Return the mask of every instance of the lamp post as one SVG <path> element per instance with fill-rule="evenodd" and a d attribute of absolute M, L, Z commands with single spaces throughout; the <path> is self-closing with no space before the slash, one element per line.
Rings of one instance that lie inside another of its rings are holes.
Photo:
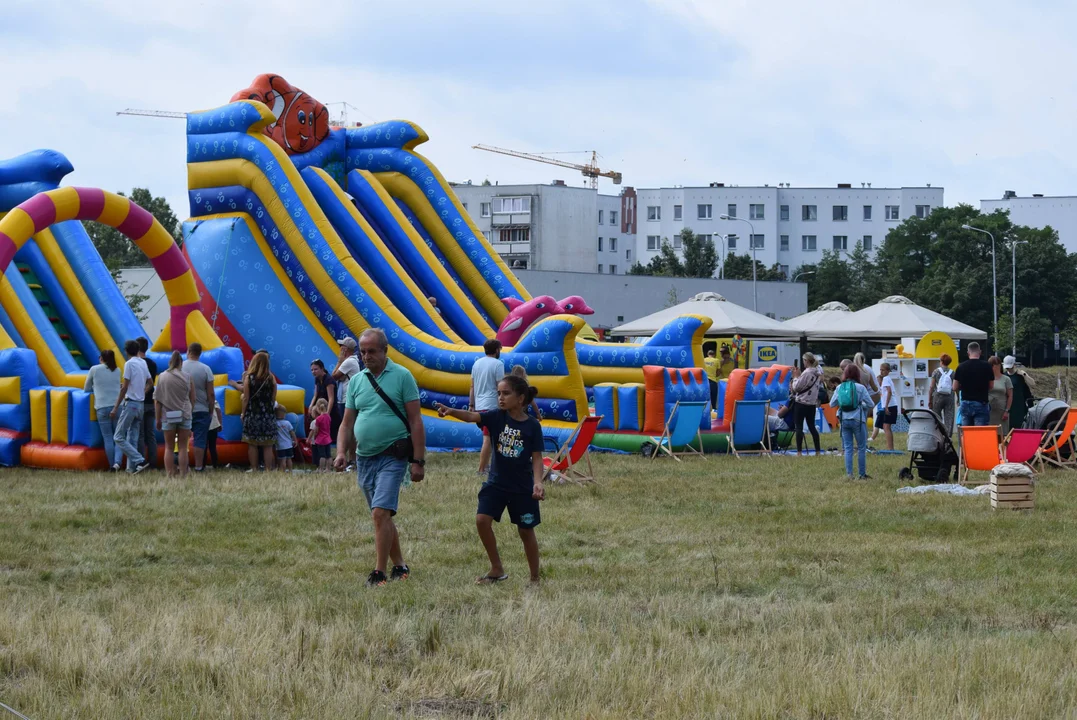
<path fill-rule="evenodd" d="M 991 239 L 992 245 L 992 266 L 993 288 L 993 309 L 992 350 L 997 343 L 997 325 L 998 321 L 997 302 L 997 279 L 995 249 L 995 240 L 994 236 L 991 232 L 967 224 L 960 226 L 966 230 L 973 231 L 988 235 Z"/>
<path fill-rule="evenodd" d="M 719 279 L 724 279 L 724 265 L 726 261 L 727 256 L 726 245 L 726 236 L 715 232 L 715 236 L 719 238 L 722 244 L 722 260 L 721 265 L 719 269 Z"/>
<path fill-rule="evenodd" d="M 796 283 L 797 279 L 803 276 L 808 275 L 816 274 L 815 271 L 807 271 L 805 272 L 801 272 L 796 274 L 790 282 Z"/>
<path fill-rule="evenodd" d="M 1016 247 L 1021 244 L 1028 244 L 1030 241 L 1018 241 L 1016 240 L 1011 242 L 1012 262 L 1012 311 L 1011 332 L 1012 350 L 1011 354 L 1016 357 Z"/>
<path fill-rule="evenodd" d="M 756 248 L 754 244 L 754 225 L 748 220 L 741 218 L 731 217 L 727 214 L 721 214 L 718 219 L 725 220 L 739 221 L 749 224 L 750 230 L 749 242 L 752 253 L 752 272 L 753 294 L 753 311 L 758 312 L 757 301 L 757 280 L 756 257 Z"/>

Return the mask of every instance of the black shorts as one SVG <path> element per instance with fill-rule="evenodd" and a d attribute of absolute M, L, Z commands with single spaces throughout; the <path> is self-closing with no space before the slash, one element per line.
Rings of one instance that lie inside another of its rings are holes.
<path fill-rule="evenodd" d="M 277 453 L 277 459 L 293 459 L 294 455 L 294 449 L 292 448 L 282 449 L 278 448 Z"/>
<path fill-rule="evenodd" d="M 313 462 L 317 463 L 323 458 L 327 460 L 331 460 L 331 445 L 323 445 L 313 444 L 312 447 Z"/>
<path fill-rule="evenodd" d="M 880 425 L 896 425 L 898 420 L 898 411 L 896 405 L 880 411 L 876 414 L 876 423 Z"/>
<path fill-rule="evenodd" d="M 532 529 L 541 523 L 539 502 L 529 494 L 508 492 L 489 483 L 485 483 L 478 494 L 478 505 L 477 514 L 490 516 L 499 523 L 504 510 L 508 508 L 509 516 L 512 523 L 523 529 Z"/>

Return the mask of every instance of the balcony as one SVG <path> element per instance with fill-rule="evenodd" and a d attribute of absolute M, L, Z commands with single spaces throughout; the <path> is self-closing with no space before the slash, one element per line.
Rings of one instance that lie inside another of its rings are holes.
<path fill-rule="evenodd" d="M 492 246 L 498 254 L 504 257 L 509 256 L 529 256 L 531 251 L 530 241 L 524 242 L 493 242 Z"/>
<path fill-rule="evenodd" d="M 531 216 L 530 212 L 515 212 L 511 213 L 493 213 L 491 220 L 492 226 L 496 228 L 509 227 L 529 227 L 531 222 Z"/>

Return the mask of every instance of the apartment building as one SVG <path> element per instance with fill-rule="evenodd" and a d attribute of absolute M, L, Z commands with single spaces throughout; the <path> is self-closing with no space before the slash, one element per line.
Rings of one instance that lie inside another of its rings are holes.
<path fill-rule="evenodd" d="M 1005 191 L 1001 199 L 981 200 L 981 212 L 990 213 L 996 210 L 1004 210 L 1009 212 L 1011 221 L 1015 224 L 1038 228 L 1050 227 L 1057 231 L 1061 242 L 1068 252 L 1077 252 L 1077 196 L 1045 196 L 1039 193 L 1023 197 L 1012 191 Z"/>

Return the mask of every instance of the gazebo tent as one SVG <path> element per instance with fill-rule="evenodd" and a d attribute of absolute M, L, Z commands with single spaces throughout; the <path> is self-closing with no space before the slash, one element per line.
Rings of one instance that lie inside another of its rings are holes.
<path fill-rule="evenodd" d="M 703 292 L 682 303 L 613 328 L 611 335 L 616 336 L 639 337 L 652 335 L 679 316 L 690 315 L 699 315 L 711 318 L 712 324 L 706 334 L 715 338 L 738 334 L 746 338 L 793 339 L 800 337 L 800 332 L 776 320 L 728 301 L 718 293 Z"/>
<path fill-rule="evenodd" d="M 838 337 L 848 328 L 850 319 L 854 313 L 843 303 L 833 301 L 824 304 L 815 310 L 786 320 L 783 324 L 787 327 L 795 330 L 798 334 L 815 339 Z"/>
<path fill-rule="evenodd" d="M 872 340 L 890 340 L 911 337 L 919 338 L 931 331 L 940 331 L 957 340 L 979 340 L 988 337 L 985 332 L 918 305 L 903 296 L 894 295 L 883 299 L 874 305 L 853 313 L 841 323 L 845 328 L 837 335 L 829 330 L 825 332 L 816 331 L 807 333 L 808 337 Z"/>

